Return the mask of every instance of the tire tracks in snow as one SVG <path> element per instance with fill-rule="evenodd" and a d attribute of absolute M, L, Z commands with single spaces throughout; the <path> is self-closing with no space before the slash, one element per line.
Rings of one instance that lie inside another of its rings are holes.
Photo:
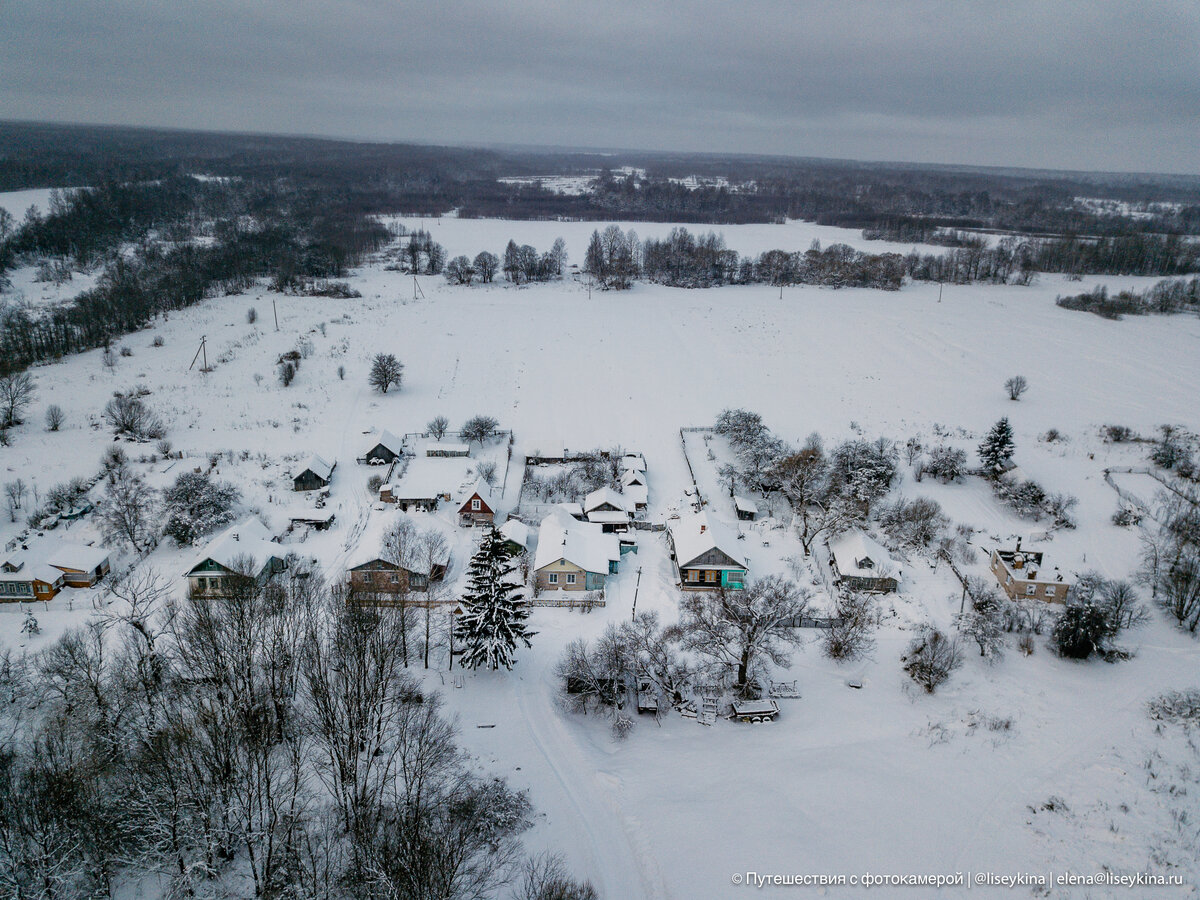
<path fill-rule="evenodd" d="M 672 900 L 656 864 L 645 849 L 632 839 L 627 821 L 612 799 L 612 784 L 604 788 L 599 783 L 598 772 L 583 759 L 583 749 L 571 735 L 558 710 L 550 700 L 545 681 L 539 677 L 531 687 L 516 690 L 517 705 L 532 742 L 542 755 L 550 772 L 575 812 L 588 840 L 588 848 L 597 864 L 597 889 L 602 897 L 626 900 Z"/>

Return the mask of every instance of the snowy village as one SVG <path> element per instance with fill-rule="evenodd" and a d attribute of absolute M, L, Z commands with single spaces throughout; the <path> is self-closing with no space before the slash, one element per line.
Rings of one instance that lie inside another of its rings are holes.
<path fill-rule="evenodd" d="M 1200 201 L 1195 8 L 1017 4 L 989 11 L 908 3 L 586 8 L 578 4 L 342 5 L 80 3 L 62 16 L 22 0 L 0 11 L 0 807 L 0 900 L 716 900 L 744 897 L 1200 898 Z"/>

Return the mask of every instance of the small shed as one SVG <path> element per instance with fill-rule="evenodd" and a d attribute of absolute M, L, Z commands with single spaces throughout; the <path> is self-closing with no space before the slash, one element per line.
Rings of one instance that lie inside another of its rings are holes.
<path fill-rule="evenodd" d="M 745 520 L 752 521 L 756 519 L 758 514 L 758 509 L 756 504 L 749 498 L 739 495 L 734 495 L 734 501 L 738 520 Z"/>
<path fill-rule="evenodd" d="M 532 529 L 523 521 L 511 518 L 500 527 L 499 532 L 502 537 L 507 548 L 515 554 L 527 551 L 531 548 L 532 540 Z"/>
<path fill-rule="evenodd" d="M 328 486 L 331 479 L 332 472 L 336 466 L 336 462 L 330 463 L 314 453 L 307 461 L 304 467 L 293 479 L 295 491 L 305 491 L 316 490 Z"/>

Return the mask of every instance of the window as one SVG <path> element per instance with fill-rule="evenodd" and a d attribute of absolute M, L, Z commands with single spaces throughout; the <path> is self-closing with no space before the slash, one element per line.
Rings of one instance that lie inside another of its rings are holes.
<path fill-rule="evenodd" d="M 699 581 L 699 577 L 700 573 L 696 570 L 687 570 L 687 581 L 694 583 Z"/>
<path fill-rule="evenodd" d="M 1047 597 L 1052 597 L 1056 596 L 1057 592 L 1057 586 L 1051 585 L 1046 587 L 1045 592 Z"/>
<path fill-rule="evenodd" d="M 718 572 L 714 570 L 709 570 L 705 572 L 705 581 L 708 583 L 715 583 L 718 579 Z"/>
<path fill-rule="evenodd" d="M 739 571 L 740 572 L 729 572 L 727 576 L 727 583 L 731 586 L 741 586 L 743 583 L 743 573 Z"/>
<path fill-rule="evenodd" d="M 477 498 L 471 499 L 471 507 L 472 511 L 479 511 L 481 508 L 481 500 Z"/>
<path fill-rule="evenodd" d="M 558 573 L 549 573 L 547 579 L 549 584 L 558 584 Z"/>
<path fill-rule="evenodd" d="M 392 573 L 390 576 L 390 581 L 394 584 L 398 584 L 400 580 L 398 573 Z"/>
<path fill-rule="evenodd" d="M 1026 592 L 1025 590 L 1027 596 L 1032 596 L 1036 595 L 1036 585 L 1030 584 L 1026 586 Z"/>
<path fill-rule="evenodd" d="M 576 584 L 576 573 L 568 573 L 566 577 L 566 582 L 568 585 L 572 585 Z"/>
<path fill-rule="evenodd" d="M 36 587 L 37 592 L 42 593 L 47 593 L 49 589 L 48 585 L 38 583 Z"/>
<path fill-rule="evenodd" d="M 1006 583 L 1010 585 L 1013 583 L 1013 579 L 1011 575 L 1012 574 L 1009 574 L 1006 579 Z"/>

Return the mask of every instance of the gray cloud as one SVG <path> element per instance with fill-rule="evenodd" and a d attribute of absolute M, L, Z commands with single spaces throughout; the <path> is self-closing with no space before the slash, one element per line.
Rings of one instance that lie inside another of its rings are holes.
<path fill-rule="evenodd" d="M 261 0 L 8 0 L 0 6 L 0 117 L 305 133 L 424 142 L 545 144 L 785 154 L 983 164 L 1200 172 L 1200 7 L 1194 1 L 983 4 L 972 0 L 871 2 L 618 0 L 604 2 L 415 3 L 392 0 L 265 2 Z"/>

